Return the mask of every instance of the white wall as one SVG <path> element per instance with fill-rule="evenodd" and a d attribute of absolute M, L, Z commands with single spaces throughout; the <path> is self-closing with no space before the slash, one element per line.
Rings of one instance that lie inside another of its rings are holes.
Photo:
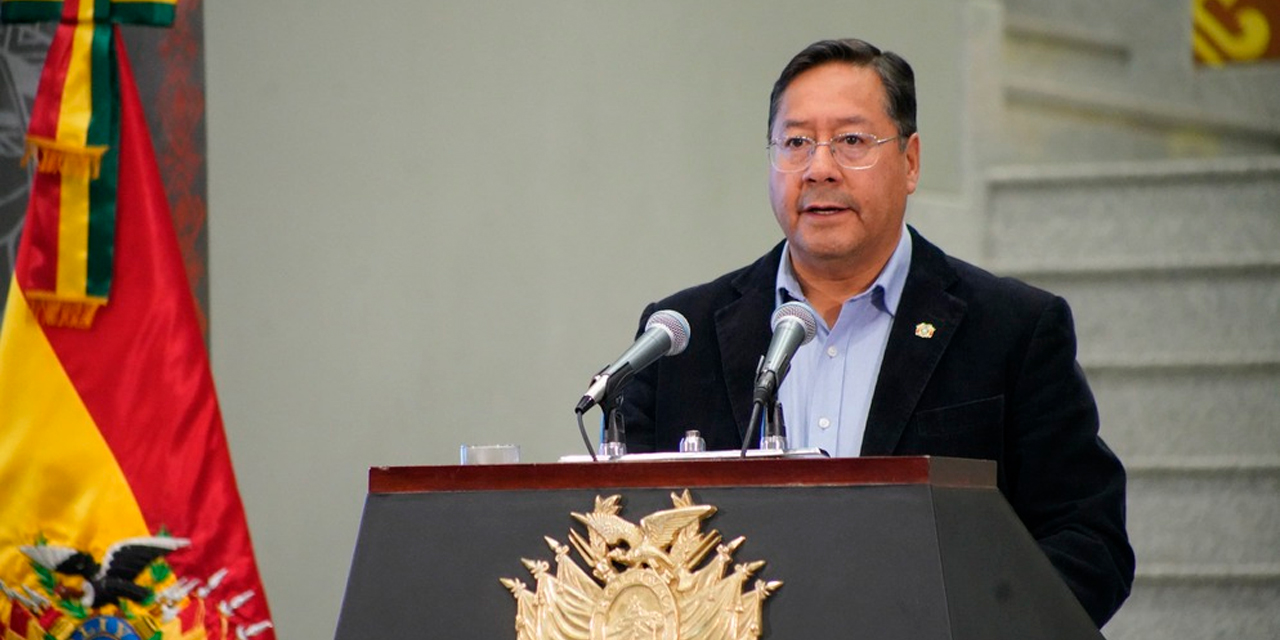
<path fill-rule="evenodd" d="M 752 260 L 780 238 L 766 201 L 764 140 L 768 90 L 787 58 L 815 39 L 855 35 L 902 54 L 917 67 L 926 192 L 946 198 L 959 188 L 959 61 L 962 2 L 943 0 L 796 1 L 676 0 L 618 3 L 559 0 L 542 2 L 218 0 L 205 3 L 208 100 L 212 357 L 232 452 L 280 638 L 330 637 L 336 622 L 371 465 L 453 464 L 460 443 L 517 442 L 530 463 L 583 452 L 571 411 L 591 375 L 630 343 L 640 309 L 649 301 Z"/>

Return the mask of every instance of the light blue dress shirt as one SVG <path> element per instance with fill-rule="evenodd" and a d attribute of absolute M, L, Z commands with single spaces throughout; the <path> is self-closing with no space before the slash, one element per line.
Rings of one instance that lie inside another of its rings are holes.
<path fill-rule="evenodd" d="M 819 448 L 836 457 L 859 457 L 870 406 L 893 321 L 910 266 L 912 249 L 910 236 L 904 225 L 898 245 L 878 277 L 869 288 L 844 302 L 834 327 L 828 327 L 822 317 L 818 316 L 818 333 L 812 341 L 798 349 L 791 363 L 790 371 L 779 389 L 778 399 L 783 408 L 790 448 Z M 776 279 L 776 306 L 791 300 L 806 301 L 790 261 L 789 242 L 784 248 Z"/>

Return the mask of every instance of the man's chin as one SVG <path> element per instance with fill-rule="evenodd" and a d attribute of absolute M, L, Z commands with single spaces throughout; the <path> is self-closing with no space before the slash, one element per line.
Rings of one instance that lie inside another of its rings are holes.
<path fill-rule="evenodd" d="M 857 242 L 851 240 L 844 242 L 825 242 L 811 243 L 802 241 L 798 243 L 793 240 L 791 244 L 791 252 L 804 261 L 816 264 L 821 263 L 841 263 L 857 259 L 861 245 Z"/>

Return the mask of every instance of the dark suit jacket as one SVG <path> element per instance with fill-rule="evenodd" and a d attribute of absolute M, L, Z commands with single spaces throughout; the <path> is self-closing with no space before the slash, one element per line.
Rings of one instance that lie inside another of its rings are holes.
<path fill-rule="evenodd" d="M 1125 474 L 1120 462 L 1098 436 L 1099 421 L 1095 401 L 1076 359 L 1076 343 L 1071 312 L 1063 299 L 1012 279 L 1001 278 L 945 254 L 911 229 L 914 256 L 891 331 L 870 410 L 862 450 L 863 456 L 930 455 L 996 460 L 999 488 L 1099 627 L 1127 598 L 1136 564 L 1125 530 Z M 693 333 L 687 350 L 644 369 L 623 387 L 623 413 L 628 452 L 673 451 L 687 429 L 700 429 L 709 449 L 739 449 L 750 419 L 755 370 L 771 339 L 770 319 L 775 306 L 775 280 L 782 244 L 753 264 L 650 305 L 641 318 L 640 328 L 656 309 L 673 309 L 687 316 Z M 932 338 L 917 337 L 914 327 L 923 322 L 936 327 Z"/>

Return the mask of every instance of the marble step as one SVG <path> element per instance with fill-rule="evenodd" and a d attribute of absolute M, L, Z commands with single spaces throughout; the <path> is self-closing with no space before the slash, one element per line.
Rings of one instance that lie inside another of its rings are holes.
<path fill-rule="evenodd" d="M 1102 630 L 1107 640 L 1202 640 L 1218 638 L 1236 640 L 1274 640 L 1280 637 L 1280 566 L 1246 567 L 1210 567 L 1192 565 L 1148 566 L 1144 569 L 1140 561 L 1138 574 L 1130 597 L 1117 614 Z"/>
<path fill-rule="evenodd" d="M 1064 297 L 1073 309 L 1079 343 L 1079 358 L 1085 366 L 1105 367 L 1176 366 L 1183 363 L 1211 363 L 1234 366 L 1263 366 L 1280 360 L 1280 261 L 1255 268 L 1194 271 L 1163 270 L 1114 273 L 1035 273 L 1023 279 Z"/>
<path fill-rule="evenodd" d="M 1013 77 L 1006 80 L 1002 144 L 992 153 L 996 162 L 1054 162 L 1102 159 L 1115 160 L 1136 160 L 1170 158 L 1205 158 L 1280 153 L 1280 132 L 1273 126 L 1235 117 L 1215 110 L 1164 102 L 1061 81 L 1052 70 L 1045 70 L 1045 75 Z"/>
<path fill-rule="evenodd" d="M 1120 362 L 1085 362 L 1084 366 L 1099 406 L 1103 438 L 1125 461 L 1175 458 L 1182 459 L 1247 459 L 1258 456 L 1280 456 L 1280 358 L 1269 361 L 1241 362 L 1171 362 L 1137 365 Z"/>
<path fill-rule="evenodd" d="M 1132 42 L 1110 27 L 1084 27 L 1074 23 L 1064 23 L 1015 13 L 1005 15 L 1001 55 L 1003 74 L 1008 78 L 1030 78 L 1050 76 L 1063 83 L 1120 89 L 1127 86 L 1129 70 L 1133 55 Z"/>
<path fill-rule="evenodd" d="M 1264 566 L 1280 566 L 1280 455 L 1267 458 L 1253 458 L 1182 461 L 1167 461 L 1163 464 L 1151 465 L 1151 461 L 1128 460 L 1128 530 L 1140 566 L 1206 565 L 1240 569 Z"/>
<path fill-rule="evenodd" d="M 988 170 L 988 226 L 983 253 L 991 263 L 1004 270 L 1023 271 L 1054 269 L 1070 271 L 1147 268 L 1236 266 L 1280 261 L 1280 155 L 1236 158 L 1002 166 Z"/>
<path fill-rule="evenodd" d="M 1130 461 L 1129 530 L 1139 564 L 1132 594 L 1120 612 L 1103 630 L 1109 640 L 1198 640 L 1203 638 L 1262 639 L 1280 638 L 1280 494 L 1280 458 L 1245 458 L 1190 461 L 1162 460 Z"/>

